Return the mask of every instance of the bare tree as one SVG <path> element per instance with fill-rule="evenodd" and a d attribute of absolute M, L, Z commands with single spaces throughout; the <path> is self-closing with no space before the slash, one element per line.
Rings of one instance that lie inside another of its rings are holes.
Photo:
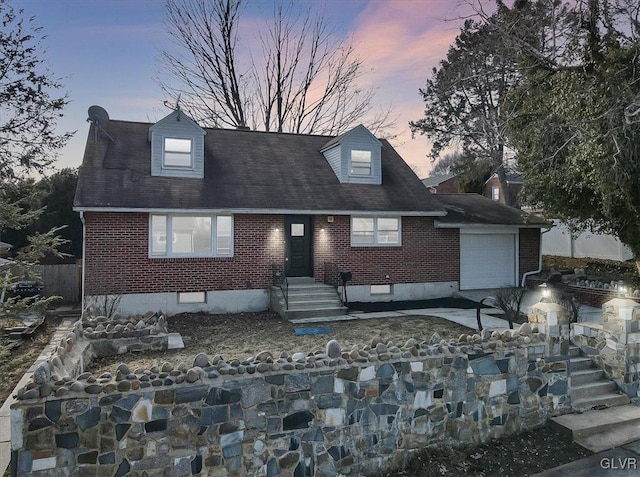
<path fill-rule="evenodd" d="M 363 63 L 348 40 L 336 38 L 325 17 L 308 12 L 304 15 L 296 15 L 291 4 L 275 3 L 272 20 L 258 37 L 261 47 L 260 56 L 249 50 L 250 60 L 244 68 L 238 51 L 242 0 L 168 0 L 166 21 L 176 49 L 162 52 L 160 66 L 170 76 L 160 78 L 160 83 L 167 97 L 180 97 L 181 106 L 204 125 L 241 127 L 249 125 L 254 128 L 269 131 L 324 134 L 339 134 L 362 121 L 376 134 L 383 134 L 395 124 L 389 109 L 376 115 L 371 105 L 376 90 L 359 86 L 366 72 Z"/>

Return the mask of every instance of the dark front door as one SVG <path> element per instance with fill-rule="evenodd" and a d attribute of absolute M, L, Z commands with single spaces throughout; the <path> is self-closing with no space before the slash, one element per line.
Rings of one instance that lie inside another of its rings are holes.
<path fill-rule="evenodd" d="M 312 276 L 312 216 L 285 216 L 285 223 L 286 245 L 285 271 L 286 275 L 291 277 Z"/>

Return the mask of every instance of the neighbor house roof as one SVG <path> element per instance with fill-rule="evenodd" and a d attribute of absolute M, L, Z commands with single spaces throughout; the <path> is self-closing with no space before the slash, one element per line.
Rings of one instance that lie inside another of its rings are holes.
<path fill-rule="evenodd" d="M 507 184 L 523 184 L 523 178 L 522 174 L 513 172 L 509 172 L 505 174 Z M 498 174 L 497 173 L 493 173 L 485 182 L 485 184 L 491 180 L 493 178 L 498 176 Z"/>
<path fill-rule="evenodd" d="M 304 211 L 331 212 L 348 211 L 377 212 L 403 212 L 418 215 L 444 215 L 444 210 L 431 194 L 426 193 L 423 185 L 410 168 L 386 140 L 381 140 L 382 185 L 340 183 L 321 151 L 334 137 L 326 136 L 258 132 L 242 130 L 206 129 L 204 179 L 151 176 L 151 145 L 148 139 L 150 123 L 112 121 L 104 127 L 106 135 L 91 124 L 73 206 L 79 210 L 201 209 L 241 211 Z"/>
<path fill-rule="evenodd" d="M 445 226 L 452 226 L 457 224 L 468 225 L 498 225 L 542 227 L 548 226 L 548 222 L 541 217 L 524 212 L 518 208 L 509 207 L 478 194 L 464 193 L 454 194 L 437 194 L 438 200 L 447 211 L 447 216 L 437 218 L 438 223 Z"/>
<path fill-rule="evenodd" d="M 429 187 L 433 187 L 438 185 L 448 180 L 457 176 L 457 174 L 450 172 L 451 173 L 435 175 L 422 179 L 421 180 L 424 186 Z"/>

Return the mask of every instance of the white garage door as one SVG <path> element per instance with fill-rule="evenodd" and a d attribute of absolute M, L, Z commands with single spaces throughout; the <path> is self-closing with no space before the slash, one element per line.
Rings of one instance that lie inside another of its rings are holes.
<path fill-rule="evenodd" d="M 494 288 L 512 286 L 516 285 L 516 255 L 515 251 L 516 239 L 516 234 L 468 234 L 460 233 L 460 289 L 465 290 Z"/>

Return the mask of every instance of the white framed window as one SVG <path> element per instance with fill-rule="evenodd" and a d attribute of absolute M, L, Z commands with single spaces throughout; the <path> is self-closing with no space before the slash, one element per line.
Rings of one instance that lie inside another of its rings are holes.
<path fill-rule="evenodd" d="M 163 144 L 163 167 L 179 167 L 192 168 L 193 166 L 192 153 L 192 139 L 165 137 Z"/>
<path fill-rule="evenodd" d="M 351 242 L 352 246 L 397 246 L 401 245 L 401 221 L 399 217 L 354 217 L 351 218 Z"/>
<path fill-rule="evenodd" d="M 372 171 L 371 151 L 365 150 L 351 150 L 350 159 L 351 163 L 350 170 L 350 174 L 353 175 L 370 176 Z"/>
<path fill-rule="evenodd" d="M 500 190 L 499 186 L 493 186 L 492 189 L 492 200 L 495 201 L 499 201 L 500 199 Z"/>
<path fill-rule="evenodd" d="M 221 257 L 233 255 L 233 217 L 226 215 L 197 215 L 175 214 L 150 214 L 149 257 Z"/>

